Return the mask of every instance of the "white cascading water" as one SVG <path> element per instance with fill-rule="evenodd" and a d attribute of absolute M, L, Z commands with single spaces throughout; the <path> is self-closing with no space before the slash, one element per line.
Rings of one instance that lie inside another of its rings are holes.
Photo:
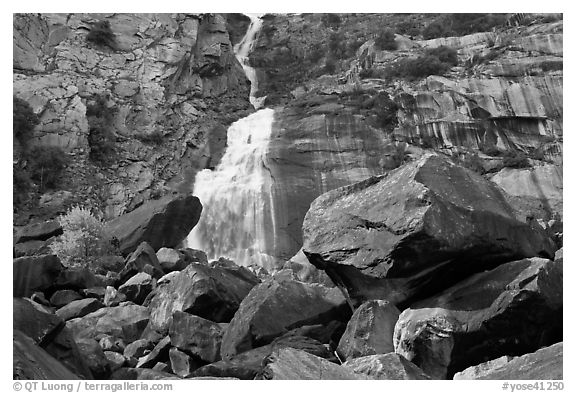
<path fill-rule="evenodd" d="M 262 14 L 245 14 L 250 18 L 251 22 L 245 35 L 241 41 L 233 47 L 236 57 L 242 66 L 247 77 L 251 84 L 250 95 L 249 100 L 255 109 L 259 109 L 262 105 L 266 97 L 256 97 L 255 95 L 258 89 L 256 71 L 249 63 L 249 55 L 252 50 L 255 43 L 258 31 L 261 29 L 263 22 L 261 18 Z"/>
<path fill-rule="evenodd" d="M 266 108 L 258 111 L 232 124 L 227 131 L 227 148 L 218 166 L 213 171 L 206 169 L 196 175 L 194 193 L 200 200 L 203 206 L 203 211 L 199 222 L 189 235 L 187 239 L 188 246 L 205 251 L 210 259 L 226 257 L 243 266 L 255 264 L 269 269 L 274 266 L 274 259 L 264 252 L 275 237 L 270 231 L 274 228 L 273 221 L 272 179 L 264 161 L 270 139 L 274 114 L 272 109 Z M 251 84 L 250 101 L 257 110 L 264 100 L 254 98 L 257 87 L 255 70 L 248 65 L 248 56 L 255 41 L 262 22 L 258 15 L 250 14 L 251 23 L 242 41 L 234 47 L 237 58 L 242 65 Z"/>

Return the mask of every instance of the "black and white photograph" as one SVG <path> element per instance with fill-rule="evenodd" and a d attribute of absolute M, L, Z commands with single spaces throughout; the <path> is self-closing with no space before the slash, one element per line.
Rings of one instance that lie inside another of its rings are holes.
<path fill-rule="evenodd" d="M 492 379 L 489 391 L 570 390 L 564 383 L 563 238 L 563 8 L 556 13 L 428 13 L 256 13 L 224 12 L 12 13 L 13 203 L 12 379 L 6 391 L 112 391 L 193 389 L 197 387 L 240 386 L 237 380 L 354 380 L 370 389 L 385 389 L 388 382 L 415 380 L 468 387 Z"/>

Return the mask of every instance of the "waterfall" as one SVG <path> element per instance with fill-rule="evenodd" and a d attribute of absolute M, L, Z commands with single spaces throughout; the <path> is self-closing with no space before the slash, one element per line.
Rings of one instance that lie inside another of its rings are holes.
<path fill-rule="evenodd" d="M 242 66 L 246 76 L 251 83 L 250 95 L 249 100 L 255 109 L 259 109 L 262 105 L 266 97 L 255 97 L 258 87 L 256 72 L 254 68 L 250 66 L 248 57 L 256 41 L 256 37 L 258 32 L 262 26 L 263 22 L 261 18 L 262 14 L 245 14 L 250 18 L 251 22 L 245 35 L 241 41 L 233 47 L 236 57 Z"/>
<path fill-rule="evenodd" d="M 272 178 L 264 162 L 271 134 L 274 112 L 266 107 L 232 124 L 227 131 L 227 148 L 219 164 L 213 171 L 206 169 L 196 175 L 194 193 L 200 200 L 203 206 L 203 211 L 199 222 L 189 235 L 187 241 L 188 246 L 205 251 L 210 259 L 226 257 L 241 265 L 257 264 L 268 269 L 273 268 L 275 259 L 266 253 L 267 247 L 272 247 L 275 239 L 273 217 Z M 257 89 L 256 71 L 248 65 L 248 57 L 262 23 L 261 19 L 256 15 L 249 15 L 251 23 L 246 34 L 240 43 L 235 46 L 236 55 L 251 82 L 250 101 L 257 110 L 264 100 L 253 97 Z"/>

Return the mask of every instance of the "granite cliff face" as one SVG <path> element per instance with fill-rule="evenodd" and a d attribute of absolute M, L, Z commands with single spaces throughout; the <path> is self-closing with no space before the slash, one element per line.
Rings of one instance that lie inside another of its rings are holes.
<path fill-rule="evenodd" d="M 249 107 L 247 97 L 249 86 L 242 69 L 233 54 L 225 16 L 217 14 L 15 14 L 14 19 L 14 95 L 30 103 L 41 122 L 35 127 L 31 145 L 59 146 L 74 159 L 68 171 L 66 188 L 79 200 L 102 206 L 107 217 L 114 217 L 133 209 L 147 199 L 166 193 L 168 189 L 188 188 L 196 170 L 216 165 L 225 147 L 225 131 L 228 124 L 245 114 Z M 108 125 L 115 137 L 114 152 L 100 168 L 88 160 L 90 127 L 86 110 L 99 99 L 113 116 Z M 114 47 L 96 45 L 85 38 L 102 21 L 108 22 L 114 37 Z"/>

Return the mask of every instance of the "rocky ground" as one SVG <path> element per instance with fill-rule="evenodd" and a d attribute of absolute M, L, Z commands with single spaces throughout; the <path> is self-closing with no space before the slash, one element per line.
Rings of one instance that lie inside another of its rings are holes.
<path fill-rule="evenodd" d="M 252 61 L 259 71 L 261 94 L 275 110 L 274 130 L 265 161 L 275 181 L 275 222 L 285 238 L 275 240 L 278 268 L 269 272 L 258 266 L 240 266 L 224 258 L 209 260 L 203 251 L 182 247 L 182 242 L 201 217 L 202 203 L 188 192 L 195 171 L 216 165 L 225 146 L 226 126 L 249 112 L 248 85 L 231 50 L 248 24 L 241 15 L 42 14 L 14 16 L 14 94 L 30 103 L 40 120 L 34 129 L 32 144 L 61 147 L 72 158 L 62 185 L 46 192 L 32 191 L 23 205 L 15 207 L 13 278 L 13 376 L 22 379 L 562 379 L 563 343 L 562 54 L 563 20 L 538 16 L 524 22 L 454 37 L 426 39 L 418 32 L 435 16 L 341 15 L 338 23 L 319 14 L 267 15 Z M 80 201 L 106 212 L 106 232 L 116 239 L 115 251 L 86 267 L 67 267 L 50 251 L 50 245 L 64 232 L 56 216 Z M 459 61 L 443 74 L 412 79 L 387 77 L 386 71 L 402 60 L 416 58 L 441 45 L 455 49 Z M 88 108 L 101 96 L 113 115 L 109 125 L 116 136 L 114 162 L 96 164 L 90 157 Z M 102 20 L 109 21 L 116 43 L 108 48 L 92 46 L 85 37 Z M 397 50 L 380 50 L 374 41 L 382 24 L 404 31 L 394 37 Z M 335 49 L 325 44 L 339 31 L 346 41 L 332 67 L 326 67 Z M 21 160 L 21 146 L 14 142 L 14 162 Z M 161 143 L 144 136 L 159 134 Z"/>

